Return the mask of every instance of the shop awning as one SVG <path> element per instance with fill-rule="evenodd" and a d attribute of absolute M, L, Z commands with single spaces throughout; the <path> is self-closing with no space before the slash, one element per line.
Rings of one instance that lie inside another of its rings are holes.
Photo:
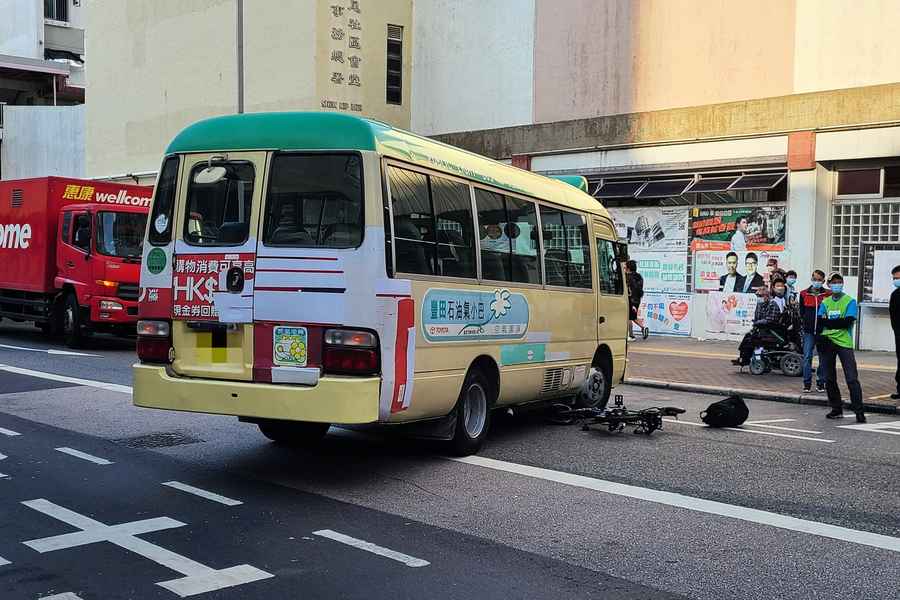
<path fill-rule="evenodd" d="M 70 72 L 69 64 L 48 60 L 36 59 L 0 54 L 0 69 L 5 69 L 17 71 L 24 71 L 48 74 L 49 75 L 59 75 L 68 76 Z"/>

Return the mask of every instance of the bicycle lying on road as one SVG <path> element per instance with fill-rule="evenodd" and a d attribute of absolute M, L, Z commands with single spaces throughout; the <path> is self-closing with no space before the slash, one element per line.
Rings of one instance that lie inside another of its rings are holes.
<path fill-rule="evenodd" d="M 626 426 L 634 427 L 634 433 L 649 435 L 655 431 L 663 428 L 663 417 L 675 417 L 686 412 L 685 409 L 670 406 L 660 407 L 653 407 L 637 410 L 630 410 L 624 406 L 624 399 L 622 395 L 615 395 L 613 408 L 578 408 L 568 404 L 558 403 L 552 404 L 549 408 L 549 419 L 553 424 L 568 425 L 581 421 L 583 431 L 591 430 L 595 426 L 604 426 L 611 432 L 615 433 L 623 431 Z"/>

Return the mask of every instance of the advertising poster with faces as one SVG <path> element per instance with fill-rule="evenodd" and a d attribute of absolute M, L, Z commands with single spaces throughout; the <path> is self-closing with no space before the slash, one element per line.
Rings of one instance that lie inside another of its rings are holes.
<path fill-rule="evenodd" d="M 729 339 L 741 337 L 751 329 L 758 299 L 754 294 L 711 292 L 706 295 L 706 332 L 708 337 L 716 339 Z"/>
<path fill-rule="evenodd" d="M 759 286 L 768 286 L 771 268 L 767 264 L 773 257 L 778 263 L 779 267 L 786 270 L 788 266 L 787 253 L 783 251 L 738 252 L 702 250 L 694 253 L 693 271 L 694 291 L 699 292 L 715 291 L 754 292 Z"/>
<path fill-rule="evenodd" d="M 748 251 L 783 251 L 785 242 L 785 206 L 767 206 L 763 207 L 692 208 L 690 217 L 691 251 L 710 250 L 743 252 Z"/>
<path fill-rule="evenodd" d="M 686 293 L 646 293 L 643 297 L 638 313 L 652 334 L 683 336 L 691 335 L 692 319 L 691 309 L 692 303 L 692 294 Z M 640 336 L 640 328 L 632 324 L 633 335 Z"/>
<path fill-rule="evenodd" d="M 661 251 L 671 252 L 675 251 L 686 252 L 688 245 L 688 208 L 681 208 L 641 207 L 643 208 L 610 208 L 609 211 L 615 223 L 618 237 L 627 242 L 632 252 Z"/>

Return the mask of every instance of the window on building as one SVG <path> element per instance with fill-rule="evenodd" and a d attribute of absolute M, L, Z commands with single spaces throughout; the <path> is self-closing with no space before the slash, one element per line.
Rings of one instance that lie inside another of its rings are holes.
<path fill-rule="evenodd" d="M 883 198 L 900 198 L 900 166 L 890 166 L 884 168 Z"/>
<path fill-rule="evenodd" d="M 837 196 L 880 196 L 881 190 L 882 172 L 880 168 L 868 169 L 842 170 L 838 173 Z"/>
<path fill-rule="evenodd" d="M 900 242 L 900 202 L 870 202 L 835 202 L 833 209 L 832 236 L 832 269 L 840 272 L 845 276 L 859 276 L 859 248 L 861 242 Z"/>
<path fill-rule="evenodd" d="M 69 0 L 44 0 L 44 18 L 59 21 L 68 22 L 68 4 Z"/>
<path fill-rule="evenodd" d="M 386 73 L 386 100 L 387 104 L 402 105 L 402 52 L 403 30 L 402 26 L 387 24 L 387 50 Z"/>
<path fill-rule="evenodd" d="M 611 241 L 597 238 L 596 242 L 597 244 L 599 287 L 599 293 L 606 294 L 622 295 L 623 291 L 623 286 L 621 266 L 616 254 L 615 244 Z"/>

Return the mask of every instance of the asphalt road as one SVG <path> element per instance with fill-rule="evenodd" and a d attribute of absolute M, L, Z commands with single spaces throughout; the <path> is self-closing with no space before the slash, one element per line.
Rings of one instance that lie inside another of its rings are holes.
<path fill-rule="evenodd" d="M 673 403 L 689 410 L 682 420 L 649 437 L 548 425 L 538 413 L 499 416 L 487 447 L 475 458 L 458 461 L 441 456 L 441 447 L 374 432 L 335 430 L 314 450 L 289 449 L 270 443 L 252 427 L 227 417 L 153 411 L 132 407 L 128 392 L 57 382 L 0 370 L 0 427 L 22 432 L 22 436 L 0 436 L 0 472 L 11 476 L 0 480 L 0 556 L 13 563 L 0 568 L 0 597 L 34 598 L 70 591 L 84 599 L 176 597 L 158 584 L 181 575 L 107 542 L 39 554 L 20 542 L 74 531 L 70 526 L 20 503 L 41 497 L 109 525 L 167 516 L 186 525 L 139 537 L 218 570 L 245 563 L 274 576 L 199 597 L 280 597 L 289 588 L 308 597 L 429 597 L 772 598 L 897 598 L 900 577 L 900 416 L 870 415 L 868 427 L 824 420 L 822 408 L 752 400 L 750 422 L 739 430 L 714 430 L 698 425 L 698 412 L 712 400 L 707 396 L 620 387 L 630 407 Z M 127 344 L 111 351 L 96 345 L 82 351 L 101 357 L 52 354 L 39 350 L 65 350 L 21 329 L 0 326 L 0 365 L 129 386 L 132 357 Z M 325 528 L 430 562 L 416 568 L 312 533 Z M 244 502 L 230 508 L 160 485 L 174 479 Z M 68 446 L 114 462 L 99 466 L 53 449 Z"/>

